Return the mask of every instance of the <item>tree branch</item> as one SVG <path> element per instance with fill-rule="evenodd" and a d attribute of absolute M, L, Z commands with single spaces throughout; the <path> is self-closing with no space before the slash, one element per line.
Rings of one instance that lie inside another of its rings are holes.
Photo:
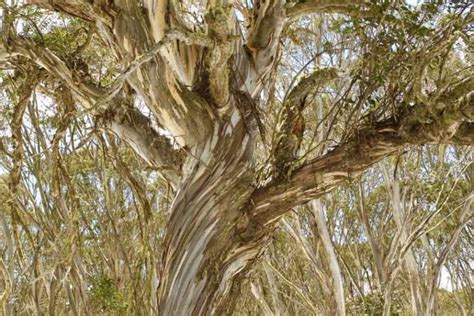
<path fill-rule="evenodd" d="M 251 213 L 255 221 L 263 225 L 276 220 L 290 208 L 307 202 L 328 192 L 341 183 L 359 176 L 368 168 L 382 159 L 397 152 L 406 145 L 437 144 L 443 143 L 447 144 L 470 145 L 474 144 L 474 107 L 472 102 L 464 103 L 464 97 L 456 101 L 456 105 L 444 110 L 441 117 L 450 119 L 439 119 L 426 123 L 411 119 L 416 109 L 410 111 L 404 116 L 405 120 L 397 120 L 391 118 L 360 130 L 356 131 L 348 142 L 341 144 L 325 155 L 312 160 L 294 172 L 287 181 L 274 182 L 256 190 L 251 197 Z"/>
<path fill-rule="evenodd" d="M 250 27 L 246 40 L 246 44 L 242 47 L 242 51 L 237 56 L 237 70 L 241 77 L 240 89 L 247 92 L 253 97 L 257 96 L 260 92 L 267 77 L 276 61 L 280 38 L 285 21 L 285 1 L 281 0 L 269 1 L 260 0 L 255 2 L 253 9 Z"/>
<path fill-rule="evenodd" d="M 308 95 L 313 93 L 326 82 L 334 79 L 337 75 L 335 69 L 323 69 L 317 70 L 309 76 L 302 79 L 291 91 L 285 99 L 281 125 L 281 128 L 279 129 L 274 151 L 273 173 L 275 178 L 280 180 L 287 176 L 291 163 L 297 159 L 297 153 L 299 149 L 304 132 L 304 121 L 302 113 L 307 104 L 306 100 Z"/>
<path fill-rule="evenodd" d="M 178 183 L 181 175 L 181 167 L 184 161 L 185 156 L 184 151 L 174 148 L 172 143 L 168 137 L 159 134 L 152 126 L 149 119 L 139 111 L 129 106 L 113 104 L 99 119 L 104 125 L 121 139 L 130 145 L 140 157 L 144 159 L 149 165 L 158 169 L 164 177 L 174 186 Z"/>
<path fill-rule="evenodd" d="M 181 18 L 175 3 L 177 1 L 167 0 L 143 0 L 143 6 L 146 10 L 148 15 L 149 25 L 146 29 L 146 36 L 152 36 L 148 40 L 151 45 L 162 40 L 164 36 L 172 30 L 182 30 L 181 34 L 188 33 L 188 36 L 176 37 L 176 40 L 165 46 L 161 52 L 161 56 L 168 66 L 173 72 L 175 77 L 185 86 L 192 86 L 197 66 L 204 46 L 209 46 L 212 44 L 209 39 L 188 29 L 185 22 Z M 122 9 L 127 15 L 142 19 L 142 8 L 139 1 L 131 1 L 137 6 L 131 10 L 129 1 L 125 0 L 126 5 L 122 4 Z M 129 34 L 129 27 L 127 26 L 125 30 L 115 29 L 113 33 L 120 34 L 129 41 L 136 37 L 136 34 Z M 121 16 L 120 20 L 125 20 L 127 25 L 135 23 L 133 19 L 131 20 Z"/>
<path fill-rule="evenodd" d="M 50 10 L 54 11 L 63 12 L 74 17 L 76 17 L 89 22 L 94 22 L 102 11 L 98 5 L 94 5 L 89 2 L 91 1 L 79 0 L 28 0 L 27 3 L 41 8 Z"/>
<path fill-rule="evenodd" d="M 10 43 L 11 49 L 19 54 L 32 60 L 62 81 L 73 93 L 79 101 L 84 109 L 99 117 L 109 129 L 126 142 L 150 165 L 159 169 L 165 178 L 173 184 L 177 183 L 179 178 L 181 165 L 185 156 L 182 151 L 174 149 L 169 139 L 157 133 L 151 126 L 149 119 L 129 104 L 133 102 L 126 102 L 122 88 L 129 75 L 145 62 L 151 59 L 167 41 L 168 36 L 151 49 L 149 53 L 145 54 L 130 64 L 111 86 L 107 91 L 87 82 L 67 66 L 66 63 L 49 50 L 38 46 L 26 39 L 16 39 Z M 15 53 L 6 55 L 8 58 L 15 57 Z M 129 106 L 123 106 L 124 102 Z"/>
<path fill-rule="evenodd" d="M 311 0 L 307 1 L 301 0 L 292 5 L 288 5 L 286 11 L 287 17 L 291 20 L 293 20 L 304 15 L 314 13 L 338 13 L 352 15 L 356 15 L 358 16 L 362 13 L 356 9 L 366 6 L 367 2 L 363 0 L 336 0 L 338 1 L 330 0 Z"/>
<path fill-rule="evenodd" d="M 191 147 L 202 142 L 208 134 L 212 131 L 215 117 L 213 111 L 205 101 L 189 88 L 193 86 L 197 67 L 204 46 L 210 45 L 210 41 L 200 35 L 192 33 L 187 33 L 177 30 L 184 30 L 188 31 L 180 19 L 173 5 L 173 1 L 164 0 L 139 2 L 141 1 L 119 0 L 111 2 L 94 1 L 94 5 L 86 0 L 85 9 L 75 7 L 81 5 L 71 0 L 30 0 L 32 4 L 59 11 L 70 15 L 77 16 L 73 11 L 77 9 L 89 11 L 91 7 L 100 11 L 97 16 L 91 16 L 79 17 L 95 23 L 98 33 L 106 43 L 108 47 L 112 48 L 122 65 L 126 67 L 128 63 L 138 60 L 156 46 L 162 46 L 159 55 L 155 55 L 135 71 L 126 76 L 126 81 L 144 100 L 162 126 L 168 129 L 181 145 Z M 136 23 L 145 17 L 144 13 L 148 14 L 149 23 Z M 170 41 L 165 38 L 167 33 L 174 39 Z M 167 45 L 160 45 L 163 41 L 167 41 Z"/>
<path fill-rule="evenodd" d="M 221 112 L 229 112 L 228 106 L 230 99 L 230 69 L 229 60 L 233 53 L 233 38 L 235 38 L 235 30 L 233 28 L 235 24 L 235 20 L 232 7 L 225 1 L 208 1 L 207 6 L 207 11 L 205 18 L 208 30 L 208 36 L 212 39 L 214 44 L 212 48 L 205 51 L 204 61 L 208 79 L 206 81 L 209 91 L 211 97 L 215 106 L 222 108 Z"/>
<path fill-rule="evenodd" d="M 27 107 L 27 105 L 39 81 L 40 74 L 36 71 L 32 71 L 20 86 L 19 96 L 15 106 L 14 105 L 11 125 L 13 149 L 12 156 L 12 168 L 10 174 L 9 189 L 14 198 L 18 191 L 18 186 L 20 182 L 21 174 L 21 169 L 23 161 L 23 140 L 22 129 L 23 115 Z M 17 212 L 17 208 L 13 206 L 14 212 Z"/>
<path fill-rule="evenodd" d="M 120 74 L 110 86 L 105 94 L 95 103 L 94 108 L 96 111 L 102 108 L 106 108 L 108 103 L 115 98 L 122 89 L 124 85 L 127 81 L 130 76 L 135 72 L 144 64 L 152 60 L 166 44 L 168 44 L 171 40 L 179 38 L 181 39 L 185 39 L 189 42 L 196 40 L 198 44 L 205 45 L 210 43 L 203 39 L 195 37 L 193 38 L 188 37 L 186 33 L 178 30 L 173 30 L 169 32 L 148 51 L 137 58 L 127 66 L 125 70 Z"/>
<path fill-rule="evenodd" d="M 86 82 L 75 72 L 60 58 L 47 48 L 38 45 L 30 39 L 22 38 L 11 38 L 5 50 L 9 53 L 5 53 L 0 56 L 7 60 L 20 55 L 31 60 L 39 66 L 44 68 L 48 72 L 64 82 L 81 100 L 87 104 L 92 104 L 94 99 L 101 96 L 102 92 L 99 88 Z"/>

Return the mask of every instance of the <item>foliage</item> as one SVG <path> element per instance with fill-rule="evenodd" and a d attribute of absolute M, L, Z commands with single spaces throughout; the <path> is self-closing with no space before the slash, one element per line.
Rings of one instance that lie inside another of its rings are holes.
<path fill-rule="evenodd" d="M 92 303 L 96 311 L 101 312 L 113 312 L 115 311 L 123 313 L 127 311 L 127 306 L 123 299 L 122 295 L 120 293 L 113 283 L 111 279 L 102 276 L 93 280 L 91 283 L 91 287 L 90 294 Z"/>

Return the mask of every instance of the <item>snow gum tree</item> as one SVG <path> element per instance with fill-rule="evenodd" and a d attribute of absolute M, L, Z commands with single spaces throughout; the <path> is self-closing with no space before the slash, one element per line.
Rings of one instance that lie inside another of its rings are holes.
<path fill-rule="evenodd" d="M 61 201 L 66 189 L 62 189 L 67 174 L 60 162 L 65 154 L 59 148 L 74 131 L 66 127 L 81 114 L 91 120 L 96 133 L 116 137 L 126 144 L 168 183 L 171 200 L 160 253 L 154 254 L 151 275 L 151 313 L 162 315 L 199 315 L 232 313 L 242 283 L 270 242 L 281 217 L 295 207 L 306 203 L 359 176 L 372 165 L 386 157 L 426 144 L 471 145 L 474 138 L 473 76 L 469 34 L 472 30 L 472 7 L 468 4 L 436 5 L 427 3 L 414 7 L 399 1 L 256 0 L 252 1 L 212 0 L 205 1 L 143 0 L 29 0 L 25 1 L 2 1 L 2 35 L 0 45 L 0 61 L 8 91 L 11 133 L 9 153 L 9 213 L 12 219 L 11 236 L 34 224 L 26 211 L 21 208 L 19 186 L 25 153 L 21 125 L 25 110 L 36 105 L 31 99 L 38 94 L 52 102 L 60 120 L 52 138 L 45 141 L 49 164 L 43 164 L 43 172 L 60 173 L 63 180 L 51 185 L 48 192 L 55 205 L 74 203 L 79 209 L 82 199 Z M 118 163 L 122 172 L 117 176 L 128 179 L 150 217 L 158 211 L 146 203 L 149 192 L 142 192 L 125 163 Z M 72 258 L 77 269 L 72 271 L 83 287 L 81 299 L 86 301 L 87 286 L 80 277 L 81 261 L 79 253 Z M 120 152 L 109 138 L 98 136 L 120 158 Z M 5 281 L 3 300 L 7 301 L 11 286 Z M 58 215 L 67 218 L 69 214 L 56 205 Z M 42 122 L 32 120 L 31 129 L 41 127 Z M 7 272 L 11 268 L 5 262 L 1 271 Z M 16 249 L 12 239 L 9 250 Z"/>

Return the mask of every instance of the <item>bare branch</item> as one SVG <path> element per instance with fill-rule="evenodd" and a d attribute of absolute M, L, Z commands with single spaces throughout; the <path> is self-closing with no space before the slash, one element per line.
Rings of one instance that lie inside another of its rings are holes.
<path fill-rule="evenodd" d="M 22 125 L 24 114 L 33 93 L 40 79 L 40 73 L 33 70 L 24 80 L 20 87 L 19 97 L 16 101 L 14 96 L 13 99 L 15 103 L 11 125 L 13 146 L 12 163 L 12 167 L 10 171 L 8 185 L 9 192 L 8 207 L 11 213 L 13 226 L 12 229 L 12 234 L 17 244 L 19 239 L 17 225 L 21 225 L 23 228 L 27 227 L 27 222 L 24 218 L 24 214 L 19 202 L 21 173 L 23 164 L 24 148 Z M 27 235 L 30 241 L 33 241 L 31 234 L 27 231 Z M 23 251 L 18 247 L 19 254 L 23 257 Z"/>
<path fill-rule="evenodd" d="M 462 211 L 458 225 L 452 234 L 447 243 L 441 250 L 438 256 L 437 262 L 432 273 L 431 285 L 429 288 L 427 303 L 427 311 L 431 314 L 436 313 L 436 291 L 438 288 L 439 279 L 441 274 L 441 270 L 444 265 L 449 254 L 452 250 L 456 244 L 462 232 L 466 226 L 474 217 L 471 206 L 473 201 L 472 196 L 468 198 Z"/>
<path fill-rule="evenodd" d="M 3 282 L 2 281 L 3 288 L 2 292 L 0 296 L 0 304 L 2 307 L 2 312 L 6 314 L 7 314 L 7 310 L 8 306 L 7 301 L 10 294 L 12 290 L 12 282 L 8 268 L 3 259 L 4 258 L 0 258 L 0 272 L 2 276 Z"/>
<path fill-rule="evenodd" d="M 83 103 L 89 104 L 93 103 L 94 98 L 101 97 L 102 92 L 99 88 L 85 81 L 75 72 L 60 58 L 47 48 L 38 45 L 29 39 L 23 38 L 12 38 L 9 42 L 8 52 L 5 56 L 5 58 L 11 58 L 20 55 L 31 60 L 39 66 L 44 68 L 51 74 L 60 79 L 79 97 Z"/>
<path fill-rule="evenodd" d="M 14 108 L 12 122 L 11 122 L 13 146 L 13 165 L 10 174 L 10 181 L 9 186 L 10 192 L 14 198 L 18 190 L 18 185 L 20 181 L 21 168 L 23 157 L 23 146 L 22 127 L 23 115 L 32 94 L 39 80 L 39 76 L 37 72 L 29 75 L 21 87 L 20 98 Z"/>

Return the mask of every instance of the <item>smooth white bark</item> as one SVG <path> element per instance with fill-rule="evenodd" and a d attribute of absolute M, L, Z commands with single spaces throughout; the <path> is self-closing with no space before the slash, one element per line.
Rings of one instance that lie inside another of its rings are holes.
<path fill-rule="evenodd" d="M 323 207 L 320 200 L 312 200 L 311 205 L 312 211 L 315 218 L 320 236 L 326 253 L 333 282 L 334 299 L 336 303 L 337 313 L 338 316 L 342 316 L 346 315 L 345 308 L 344 286 L 343 281 L 341 270 L 338 262 L 336 253 L 328 230 L 324 213 Z"/>

